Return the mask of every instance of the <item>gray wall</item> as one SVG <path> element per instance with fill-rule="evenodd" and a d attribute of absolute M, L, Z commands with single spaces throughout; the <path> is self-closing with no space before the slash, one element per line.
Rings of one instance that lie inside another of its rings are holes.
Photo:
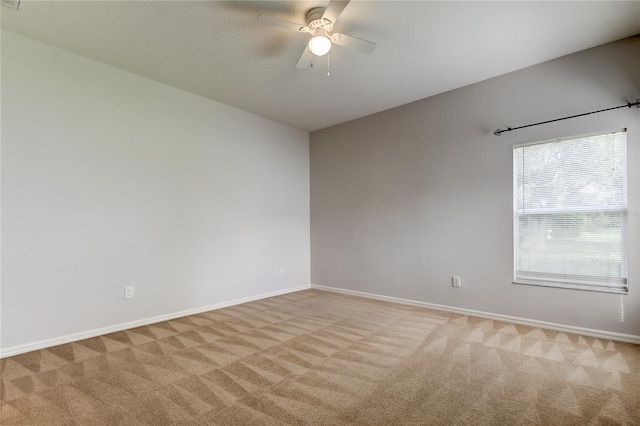
<path fill-rule="evenodd" d="M 497 127 L 516 126 L 623 104 L 640 97 L 640 36 L 591 49 L 311 134 L 311 280 L 314 284 L 614 332 L 640 335 L 639 228 L 640 110 L 628 108 L 494 136 Z M 513 264 L 512 175 L 512 146 L 516 144 L 624 128 L 628 128 L 630 235 L 630 292 L 626 296 L 512 284 Z M 461 275 L 463 287 L 457 290 L 451 286 L 451 275 Z"/>
<path fill-rule="evenodd" d="M 309 287 L 309 170 L 308 133 L 254 115 L 9 32 L 2 31 L 2 226 L 1 349 L 8 352 L 74 335 L 236 300 Z M 123 287 L 134 286 L 135 298 L 124 301 Z M 285 267 L 285 275 L 274 275 L 275 268 Z"/>

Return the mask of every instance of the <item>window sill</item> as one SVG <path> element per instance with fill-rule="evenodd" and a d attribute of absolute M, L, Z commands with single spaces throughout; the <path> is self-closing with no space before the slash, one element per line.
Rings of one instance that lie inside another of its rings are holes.
<path fill-rule="evenodd" d="M 563 283 L 559 282 L 536 280 L 526 281 L 528 280 L 514 280 L 512 284 L 523 285 L 527 285 L 553 288 L 577 290 L 597 292 L 609 293 L 625 295 L 628 294 L 628 289 L 611 288 L 598 286 L 594 286 L 574 284 Z"/>

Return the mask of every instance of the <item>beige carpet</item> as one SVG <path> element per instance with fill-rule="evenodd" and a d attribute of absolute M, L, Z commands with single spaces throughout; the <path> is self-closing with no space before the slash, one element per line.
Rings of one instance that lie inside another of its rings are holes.
<path fill-rule="evenodd" d="M 276 425 L 287 424 L 346 425 L 518 425 L 523 424 L 566 425 L 640 424 L 640 346 L 615 342 L 313 290 L 308 290 L 45 349 L 1 360 L 1 425 Z"/>

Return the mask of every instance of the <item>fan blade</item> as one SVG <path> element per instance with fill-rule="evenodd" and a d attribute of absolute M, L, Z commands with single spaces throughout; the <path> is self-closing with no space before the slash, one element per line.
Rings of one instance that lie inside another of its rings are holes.
<path fill-rule="evenodd" d="M 321 19 L 328 19 L 334 25 L 339 16 L 348 4 L 349 0 L 344 1 L 338 0 L 332 0 L 327 7 Z"/>
<path fill-rule="evenodd" d="M 354 49 L 369 54 L 373 52 L 376 46 L 376 43 L 355 37 L 339 33 L 335 33 L 331 35 L 334 37 L 333 42 L 338 45 L 348 48 Z"/>
<path fill-rule="evenodd" d="M 271 16 L 265 15 L 260 15 L 257 17 L 257 21 L 262 24 L 267 25 L 279 27 L 287 29 L 298 32 L 304 32 L 304 28 L 305 30 L 307 26 L 299 24 L 279 19 Z"/>
<path fill-rule="evenodd" d="M 307 46 L 305 50 L 301 56 L 295 68 L 300 69 L 306 68 L 310 68 L 313 66 L 312 63 L 312 59 L 313 55 L 308 46 Z"/>

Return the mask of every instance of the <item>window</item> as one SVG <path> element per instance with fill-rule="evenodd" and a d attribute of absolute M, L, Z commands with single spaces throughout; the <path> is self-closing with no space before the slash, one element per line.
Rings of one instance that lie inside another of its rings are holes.
<path fill-rule="evenodd" d="M 626 158 L 626 130 L 610 133 L 514 147 L 514 225 L 515 283 L 620 293 L 627 293 L 627 217 Z"/>

